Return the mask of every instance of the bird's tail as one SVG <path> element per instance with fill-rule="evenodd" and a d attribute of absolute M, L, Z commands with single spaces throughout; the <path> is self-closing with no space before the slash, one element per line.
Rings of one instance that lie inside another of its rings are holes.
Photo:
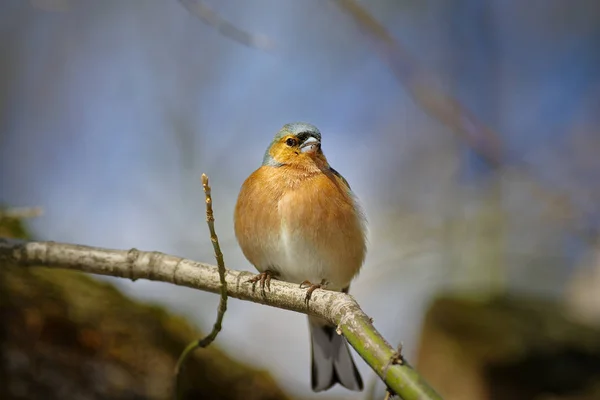
<path fill-rule="evenodd" d="M 313 391 L 318 392 L 329 389 L 333 385 L 338 382 L 343 386 L 350 390 L 359 391 L 363 390 L 363 383 L 360 375 L 355 365 L 349 350 L 348 345 L 344 337 L 335 332 L 335 326 L 329 324 L 322 319 L 314 317 L 309 317 L 309 323 L 311 335 L 312 365 L 311 382 Z"/>

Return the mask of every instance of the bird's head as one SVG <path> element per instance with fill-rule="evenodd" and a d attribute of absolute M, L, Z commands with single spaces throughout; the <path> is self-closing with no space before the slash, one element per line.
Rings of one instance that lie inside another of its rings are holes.
<path fill-rule="evenodd" d="M 326 166 L 327 161 L 321 149 L 321 133 L 314 125 L 299 122 L 284 125 L 282 129 L 276 134 L 265 154 L 263 160 L 263 165 L 276 166 L 280 166 L 284 165 L 305 167 L 311 165 L 319 167 Z"/>

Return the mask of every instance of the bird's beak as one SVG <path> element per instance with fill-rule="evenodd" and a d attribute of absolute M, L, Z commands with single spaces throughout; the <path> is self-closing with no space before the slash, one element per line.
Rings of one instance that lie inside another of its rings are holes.
<path fill-rule="evenodd" d="M 301 145 L 300 148 L 302 153 L 307 153 L 311 154 L 317 152 L 320 146 L 320 141 L 315 138 L 311 136 L 312 137 L 308 137 Z"/>

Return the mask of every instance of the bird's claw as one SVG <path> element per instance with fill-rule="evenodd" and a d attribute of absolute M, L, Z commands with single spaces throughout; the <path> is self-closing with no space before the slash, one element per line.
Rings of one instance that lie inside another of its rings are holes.
<path fill-rule="evenodd" d="M 326 280 L 324 279 L 318 284 L 314 284 L 312 283 L 308 280 L 303 281 L 300 285 L 299 287 L 302 288 L 306 285 L 308 285 L 308 287 L 304 301 L 307 306 L 311 298 L 312 294 L 316 289 L 325 288 L 327 284 Z"/>
<path fill-rule="evenodd" d="M 302 289 L 304 285 L 312 286 L 311 285 L 313 284 L 308 280 L 303 281 L 302 283 L 300 283 L 299 287 Z"/>
<path fill-rule="evenodd" d="M 265 286 L 269 292 L 271 291 L 270 284 L 272 278 L 276 276 L 274 272 L 269 270 L 265 270 L 267 271 L 262 272 L 246 281 L 246 283 L 252 283 L 253 291 L 254 291 L 257 283 L 261 283 L 260 284 L 261 291 L 263 296 L 266 295 Z"/>

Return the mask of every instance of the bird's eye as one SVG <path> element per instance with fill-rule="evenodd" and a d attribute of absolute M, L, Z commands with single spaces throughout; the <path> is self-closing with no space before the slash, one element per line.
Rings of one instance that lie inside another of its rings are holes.
<path fill-rule="evenodd" d="M 295 146 L 297 144 L 296 140 L 292 138 L 289 138 L 286 140 L 286 144 L 291 147 Z"/>

